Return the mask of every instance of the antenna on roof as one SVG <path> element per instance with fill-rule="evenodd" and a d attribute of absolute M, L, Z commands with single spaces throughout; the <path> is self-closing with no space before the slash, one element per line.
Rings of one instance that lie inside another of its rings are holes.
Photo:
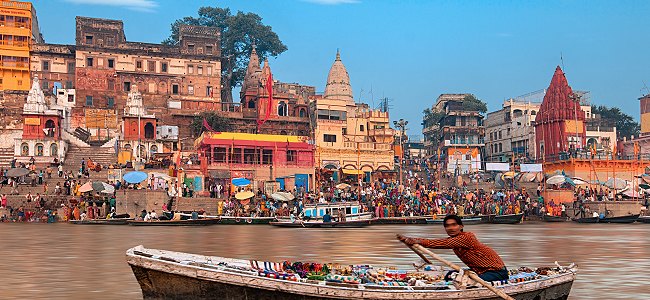
<path fill-rule="evenodd" d="M 561 51 L 561 63 L 563 72 L 566 73 L 565 70 L 564 64 L 563 61 L 563 56 Z"/>
<path fill-rule="evenodd" d="M 645 87 L 641 88 L 642 96 L 650 95 L 650 90 L 646 84 L 645 81 L 642 80 L 643 86 Z M 643 90 L 647 91 L 646 92 L 644 95 Z"/>

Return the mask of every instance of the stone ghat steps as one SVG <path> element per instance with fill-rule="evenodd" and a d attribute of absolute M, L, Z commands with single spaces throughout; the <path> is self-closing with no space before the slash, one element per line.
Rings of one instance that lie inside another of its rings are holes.
<path fill-rule="evenodd" d="M 14 157 L 14 149 L 12 148 L 0 148 L 0 167 L 10 167 L 12 161 Z"/>
<path fill-rule="evenodd" d="M 86 162 L 90 158 L 93 162 L 105 165 L 115 164 L 118 161 L 113 148 L 91 147 L 84 147 L 70 146 L 67 154 L 66 161 L 66 165 L 69 167 L 73 167 L 77 168 L 81 166 L 82 159 L 86 159 Z"/>

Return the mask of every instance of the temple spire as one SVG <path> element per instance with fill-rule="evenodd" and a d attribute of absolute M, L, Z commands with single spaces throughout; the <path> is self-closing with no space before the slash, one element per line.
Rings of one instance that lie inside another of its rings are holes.
<path fill-rule="evenodd" d="M 324 98 L 333 99 L 343 100 L 347 101 L 354 102 L 350 82 L 349 75 L 344 65 L 341 60 L 340 56 L 340 52 L 337 48 L 336 58 L 332 66 L 328 75 L 325 91 Z"/>

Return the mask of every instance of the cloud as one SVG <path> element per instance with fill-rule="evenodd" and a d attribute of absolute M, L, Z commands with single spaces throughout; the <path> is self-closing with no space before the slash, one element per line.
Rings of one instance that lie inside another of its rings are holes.
<path fill-rule="evenodd" d="M 330 5 L 349 4 L 353 4 L 360 3 L 360 0 L 303 0 L 303 1 L 312 3 L 316 4 L 325 5 Z"/>
<path fill-rule="evenodd" d="M 64 0 L 64 1 L 75 4 L 90 5 L 101 5 L 108 6 L 123 7 L 127 9 L 138 11 L 147 12 L 151 12 L 155 11 L 158 5 L 154 0 Z"/>

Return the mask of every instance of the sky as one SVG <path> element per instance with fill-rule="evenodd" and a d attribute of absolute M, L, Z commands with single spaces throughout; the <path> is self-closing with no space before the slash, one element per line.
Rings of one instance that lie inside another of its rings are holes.
<path fill-rule="evenodd" d="M 338 48 L 350 76 L 355 99 L 378 107 L 381 98 L 389 98 L 391 120 L 404 119 L 409 120 L 408 135 L 421 135 L 422 110 L 432 106 L 439 95 L 445 93 L 472 93 L 488 104 L 488 111 L 498 110 L 506 99 L 547 88 L 556 67 L 562 65 L 572 89 L 590 91 L 592 104 L 618 107 L 639 120 L 639 97 L 650 92 L 644 86 L 650 82 L 650 1 L 551 0 L 541 1 L 445 1 L 315 0 L 240 1 L 164 0 L 33 0 L 45 42 L 59 44 L 75 44 L 75 15 L 123 20 L 128 41 L 159 43 L 169 36 L 171 22 L 185 16 L 196 16 L 200 6 L 228 7 L 233 11 L 253 12 L 261 16 L 263 24 L 270 25 L 289 50 L 268 61 L 275 79 L 315 86 L 318 92 L 324 91 L 328 73 Z"/>

